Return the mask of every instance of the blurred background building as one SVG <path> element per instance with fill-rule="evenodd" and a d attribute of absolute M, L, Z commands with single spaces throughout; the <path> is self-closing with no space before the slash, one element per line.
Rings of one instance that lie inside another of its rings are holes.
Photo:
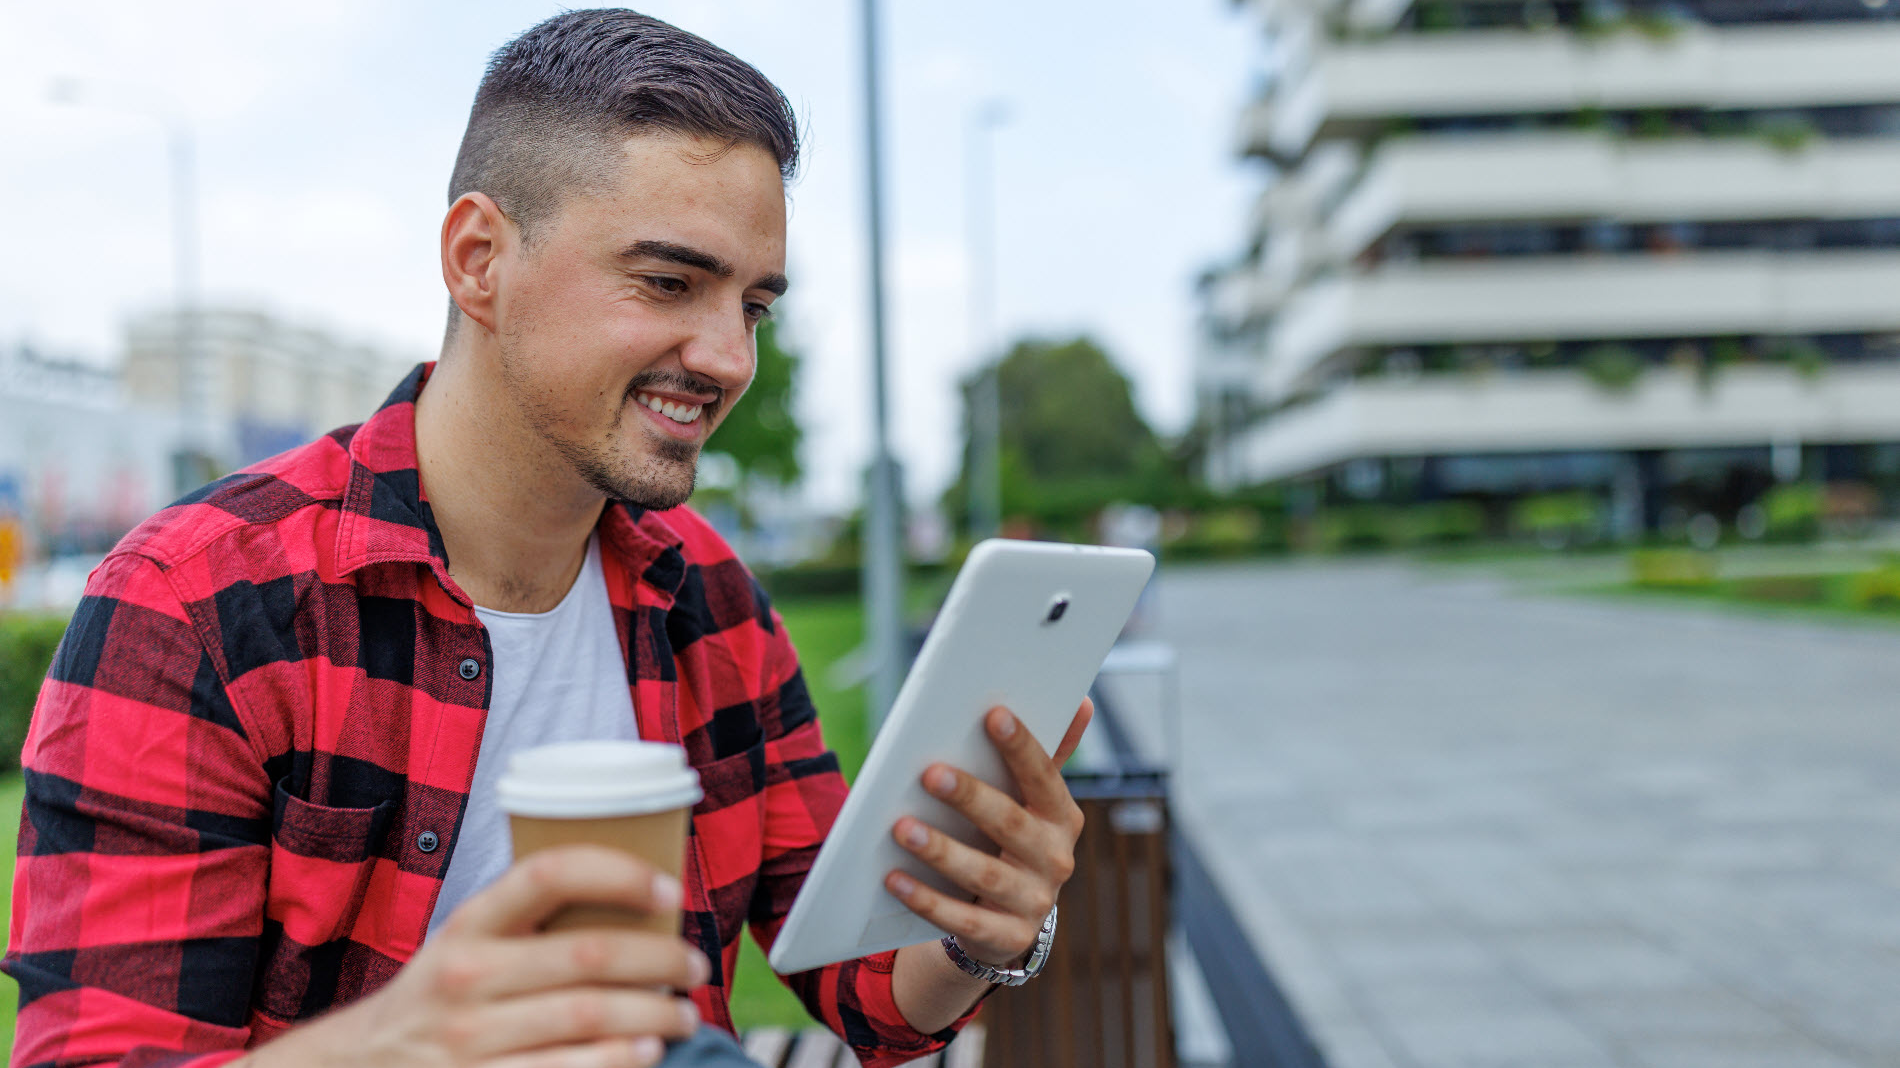
<path fill-rule="evenodd" d="M 209 417 L 187 427 L 183 402 L 181 337 L 174 310 L 140 315 L 127 325 L 121 357 L 107 365 L 21 343 L 0 346 L 0 520 L 17 567 L 61 558 L 83 562 L 101 554 L 137 523 L 181 494 L 179 454 L 186 447 L 209 450 L 214 475 L 236 469 L 312 439 L 319 433 L 367 418 L 411 364 L 402 359 L 255 311 L 212 307 L 196 314 L 197 343 L 203 347 Z M 21 592 L 21 603 L 59 603 L 77 593 L 61 586 L 83 581 L 86 566 L 73 565 L 48 587 Z"/>
<path fill-rule="evenodd" d="M 219 458 L 228 468 L 248 464 L 294 447 L 336 427 L 356 423 L 370 415 L 413 363 L 367 345 L 349 342 L 320 329 L 284 322 L 263 311 L 212 307 L 193 314 L 190 329 L 181 329 L 178 310 L 165 309 L 142 315 L 127 325 L 123 366 L 124 390 L 129 403 L 159 410 L 176 409 L 186 362 L 181 355 L 181 339 L 194 335 L 204 354 L 206 408 L 228 435 Z"/>
<path fill-rule="evenodd" d="M 1533 0 L 1253 0 L 1271 71 L 1241 119 L 1243 152 L 1266 161 L 1275 175 L 1245 226 L 1246 253 L 1202 282 L 1204 336 L 1196 370 L 1199 417 L 1211 435 L 1206 474 L 1222 488 L 1291 482 L 1326 500 L 1507 502 L 1531 494 L 1569 493 L 1586 502 L 1601 533 L 1627 536 L 1701 521 L 1759 536 L 1775 485 L 1841 486 L 1839 508 L 1872 512 L 1900 500 L 1900 10 L 1884 0 L 1692 0 L 1632 4 Z"/>

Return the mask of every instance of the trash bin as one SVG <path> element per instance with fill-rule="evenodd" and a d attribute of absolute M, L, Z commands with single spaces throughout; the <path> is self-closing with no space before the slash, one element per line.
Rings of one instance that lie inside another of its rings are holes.
<path fill-rule="evenodd" d="M 1042 976 L 1022 987 L 996 991 L 983 1009 L 985 1068 L 1173 1068 L 1175 1061 L 1167 966 L 1171 879 L 1165 773 L 1146 770 L 1068 775 L 1069 785 L 1087 821 L 1076 850 L 1076 870 L 1061 894 L 1058 936 Z"/>

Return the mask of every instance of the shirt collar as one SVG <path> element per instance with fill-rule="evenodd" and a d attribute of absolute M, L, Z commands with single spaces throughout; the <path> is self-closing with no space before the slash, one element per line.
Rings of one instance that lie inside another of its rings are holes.
<path fill-rule="evenodd" d="M 436 365 L 434 361 L 418 364 L 391 393 L 374 415 L 356 430 L 349 442 L 350 472 L 340 509 L 335 556 L 339 573 L 346 576 L 373 563 L 405 562 L 429 565 L 445 590 L 466 606 L 471 600 L 449 576 L 446 550 L 420 479 L 415 432 L 415 403 Z M 627 567 L 634 576 L 670 600 L 685 579 L 683 540 L 661 514 L 624 501 L 609 502 L 598 525 L 603 551 Z"/>

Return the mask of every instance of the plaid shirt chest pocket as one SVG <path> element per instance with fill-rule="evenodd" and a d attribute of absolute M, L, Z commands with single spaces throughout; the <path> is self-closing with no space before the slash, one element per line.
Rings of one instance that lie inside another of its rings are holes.
<path fill-rule="evenodd" d="M 364 904 L 369 880 L 393 821 L 397 802 L 389 799 L 369 808 L 337 807 L 316 804 L 296 796 L 279 779 L 274 790 L 270 867 L 265 913 L 267 971 L 264 989 L 275 987 L 270 973 L 303 967 L 329 943 L 348 937 Z"/>

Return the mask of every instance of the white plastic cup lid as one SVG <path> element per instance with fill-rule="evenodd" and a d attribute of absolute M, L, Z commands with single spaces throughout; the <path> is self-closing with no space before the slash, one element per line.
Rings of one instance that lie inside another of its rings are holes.
<path fill-rule="evenodd" d="M 697 803 L 702 797 L 698 773 L 687 764 L 684 748 L 669 743 L 603 740 L 560 743 L 523 750 L 514 754 L 496 789 L 502 810 L 514 815 L 548 818 L 596 818 L 639 815 L 668 811 Z"/>

